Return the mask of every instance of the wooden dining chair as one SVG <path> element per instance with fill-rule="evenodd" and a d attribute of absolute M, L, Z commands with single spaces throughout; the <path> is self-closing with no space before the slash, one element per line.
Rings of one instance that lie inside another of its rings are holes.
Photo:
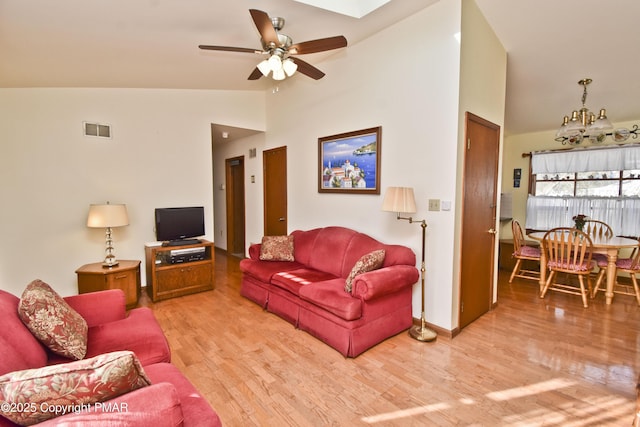
<path fill-rule="evenodd" d="M 606 223 L 602 221 L 596 220 L 586 220 L 584 228 L 585 233 L 591 237 L 608 238 L 613 237 L 613 231 L 611 227 Z"/>
<path fill-rule="evenodd" d="M 548 290 L 572 294 L 581 295 L 584 308 L 588 308 L 588 297 L 591 292 L 591 280 L 590 275 L 596 264 L 592 259 L 592 252 L 593 246 L 591 238 L 584 232 L 574 228 L 561 227 L 552 229 L 545 233 L 542 242 L 547 255 L 547 267 L 549 271 L 549 275 L 539 297 L 544 298 Z M 557 273 L 564 273 L 577 276 L 579 283 L 579 288 L 570 284 L 556 282 Z M 585 288 L 585 280 L 587 285 Z"/>
<path fill-rule="evenodd" d="M 616 275 L 616 282 L 614 286 L 614 293 L 625 295 L 635 296 L 637 302 L 640 307 L 640 291 L 637 280 L 636 274 L 640 272 L 640 251 L 636 247 L 633 251 L 632 256 L 628 258 L 619 258 L 616 262 L 616 268 L 617 272 L 624 272 L 629 274 L 632 282 L 633 292 L 631 290 L 631 286 L 619 283 Z M 607 268 L 605 260 L 605 267 L 600 269 L 600 271 L 597 277 L 596 284 L 592 292 L 591 297 L 594 298 L 599 290 L 603 291 L 606 289 L 600 289 L 603 281 L 606 276 Z M 600 261 L 598 261 L 598 265 L 600 266 Z M 640 238 L 638 244 L 640 245 Z"/>
<path fill-rule="evenodd" d="M 525 243 L 524 237 L 521 226 L 517 220 L 512 220 L 512 229 L 514 250 L 512 257 L 516 259 L 516 263 L 512 271 L 509 281 L 510 284 L 515 277 L 538 281 L 540 277 L 540 270 L 530 270 L 523 268 L 523 262 L 526 260 L 537 262 L 539 263 L 541 254 L 539 247 L 527 245 Z"/>
<path fill-rule="evenodd" d="M 592 238 L 609 238 L 613 237 L 613 231 L 611 227 L 606 223 L 602 221 L 596 220 L 586 220 L 585 222 L 584 231 Z M 605 271 L 606 274 L 606 270 L 608 263 L 606 254 L 597 253 L 592 254 L 592 258 L 596 263 L 599 269 L 599 272 Z"/>

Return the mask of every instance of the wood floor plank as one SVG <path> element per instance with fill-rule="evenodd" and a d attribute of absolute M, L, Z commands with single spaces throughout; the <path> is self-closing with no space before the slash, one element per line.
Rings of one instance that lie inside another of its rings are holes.
<path fill-rule="evenodd" d="M 589 308 L 583 308 L 579 297 L 551 292 L 543 299 L 538 298 L 538 284 L 523 279 L 508 283 L 508 273 L 501 271 L 497 307 L 464 329 L 453 339 L 442 337 L 431 343 L 416 342 L 404 332 L 383 342 L 354 359 L 346 359 L 335 350 L 239 295 L 240 274 L 237 259 L 216 250 L 216 285 L 215 290 L 154 303 L 144 298 L 141 304 L 152 308 L 170 342 L 173 363 L 190 379 L 218 412 L 225 426 L 485 426 L 609 426 L 630 425 L 635 411 L 635 387 L 640 359 L 640 311 L 633 298 L 617 294 L 611 306 L 606 305 L 602 294 L 590 301 Z"/>

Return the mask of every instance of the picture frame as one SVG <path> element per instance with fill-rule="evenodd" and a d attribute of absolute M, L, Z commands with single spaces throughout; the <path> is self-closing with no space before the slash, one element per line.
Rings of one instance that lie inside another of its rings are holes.
<path fill-rule="evenodd" d="M 380 194 L 381 135 L 381 126 L 318 138 L 318 193 L 326 193 L 371 194 Z"/>

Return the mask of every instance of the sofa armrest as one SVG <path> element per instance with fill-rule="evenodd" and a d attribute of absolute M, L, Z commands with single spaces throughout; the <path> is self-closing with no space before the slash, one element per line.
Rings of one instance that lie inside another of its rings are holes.
<path fill-rule="evenodd" d="M 413 286 L 419 280 L 419 272 L 415 267 L 407 265 L 396 265 L 364 273 L 356 276 L 353 283 L 352 292 L 352 296 L 366 300 L 371 300 L 400 290 L 404 288 Z"/>
<path fill-rule="evenodd" d="M 250 245 L 248 253 L 250 258 L 254 260 L 259 260 L 261 248 L 261 244 L 259 243 L 255 243 Z"/>
<path fill-rule="evenodd" d="M 126 301 L 124 292 L 120 289 L 112 289 L 65 297 L 65 301 L 85 319 L 89 327 L 124 319 L 126 316 Z"/>
<path fill-rule="evenodd" d="M 175 387 L 169 383 L 159 383 L 141 388 L 105 402 L 91 406 L 89 410 L 83 412 L 71 413 L 42 422 L 37 426 L 58 426 L 62 424 L 66 426 L 84 426 L 88 424 L 92 426 L 134 425 L 181 426 L 184 418 L 180 401 Z"/>

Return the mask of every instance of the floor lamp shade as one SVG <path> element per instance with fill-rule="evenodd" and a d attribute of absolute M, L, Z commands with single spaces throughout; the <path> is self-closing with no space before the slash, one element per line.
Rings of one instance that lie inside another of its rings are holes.
<path fill-rule="evenodd" d="M 401 213 L 414 213 L 417 211 L 416 206 L 413 188 L 409 187 L 388 187 L 383 202 L 382 210 L 385 211 Z"/>
<path fill-rule="evenodd" d="M 94 204 L 90 205 L 87 221 L 87 227 L 92 228 L 106 228 L 106 241 L 105 258 L 103 264 L 104 267 L 112 267 L 119 264 L 113 252 L 112 227 L 119 227 L 129 225 L 128 215 L 126 205 L 122 204 L 108 204 Z"/>

